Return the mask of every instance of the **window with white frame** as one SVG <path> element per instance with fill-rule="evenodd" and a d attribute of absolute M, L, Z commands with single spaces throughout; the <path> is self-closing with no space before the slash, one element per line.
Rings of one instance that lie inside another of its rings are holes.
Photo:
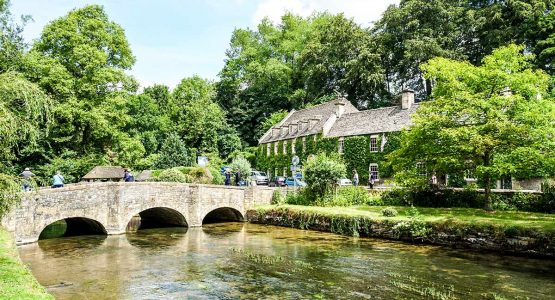
<path fill-rule="evenodd" d="M 295 150 L 296 146 L 296 139 L 293 139 L 292 142 L 291 149 L 291 153 L 294 154 L 296 153 L 296 148 Z"/>
<path fill-rule="evenodd" d="M 274 155 L 277 155 L 278 153 L 278 142 L 276 142 L 278 141 L 274 142 Z"/>
<path fill-rule="evenodd" d="M 379 178 L 379 173 L 378 164 L 376 163 L 371 163 L 369 166 L 369 174 L 373 175 L 374 180 L 378 180 Z"/>
<path fill-rule="evenodd" d="M 287 154 L 287 144 L 288 144 L 286 140 L 284 141 L 283 142 L 283 154 Z"/>
<path fill-rule="evenodd" d="M 306 153 L 306 137 L 303 137 L 302 140 L 302 149 L 303 153 Z"/>
<path fill-rule="evenodd" d="M 267 156 L 270 156 L 271 152 L 271 143 L 269 143 L 265 146 L 267 146 L 266 148 L 266 152 Z"/>
<path fill-rule="evenodd" d="M 416 172 L 418 176 L 426 177 L 427 175 L 427 170 L 425 162 L 420 162 L 416 163 Z"/>
<path fill-rule="evenodd" d="M 378 152 L 378 137 L 377 135 L 374 135 L 370 136 L 370 152 Z"/>
<path fill-rule="evenodd" d="M 339 137 L 338 144 L 338 152 L 341 154 L 345 153 L 344 152 L 344 139 L 342 136 L 340 139 Z"/>
<path fill-rule="evenodd" d="M 278 176 L 279 172 L 278 174 L 278 168 L 274 168 L 274 176 Z"/>

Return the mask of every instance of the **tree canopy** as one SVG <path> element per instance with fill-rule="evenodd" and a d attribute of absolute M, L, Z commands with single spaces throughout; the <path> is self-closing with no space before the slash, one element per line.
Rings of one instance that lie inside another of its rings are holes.
<path fill-rule="evenodd" d="M 433 58 L 422 67 L 426 77 L 436 83 L 432 95 L 432 101 L 422 103 L 413 118 L 413 126 L 402 134 L 400 147 L 389 156 L 398 178 L 405 182 L 419 179 L 418 164 L 423 164 L 429 172 L 445 174 L 470 170 L 484 182 L 488 197 L 493 180 L 506 176 L 521 178 L 555 174 L 555 140 L 555 102 L 547 92 L 549 77 L 545 72 L 533 68 L 531 55 L 522 54 L 523 46 L 510 45 L 496 50 L 482 60 L 481 66 L 477 67 L 469 63 L 443 58 Z M 487 206 L 491 209 L 491 202 L 487 201 Z M 425 181 L 426 177 L 419 177 Z"/>

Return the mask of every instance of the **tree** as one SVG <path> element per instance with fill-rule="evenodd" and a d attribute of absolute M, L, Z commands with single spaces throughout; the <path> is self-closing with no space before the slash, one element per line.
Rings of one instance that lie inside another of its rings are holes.
<path fill-rule="evenodd" d="M 237 130 L 241 138 L 249 145 L 256 145 L 256 138 L 260 132 L 257 127 L 274 112 L 301 108 L 310 104 L 318 104 L 339 94 L 347 94 L 349 100 L 358 107 L 376 107 L 388 102 L 379 98 L 385 94 L 384 75 L 380 63 L 380 57 L 376 52 L 377 46 L 368 32 L 342 14 L 334 15 L 320 13 L 306 18 L 290 14 L 283 15 L 280 24 L 274 24 L 267 19 L 262 20 L 255 30 L 243 29 L 236 29 L 232 35 L 229 48 L 226 52 L 226 63 L 220 74 L 221 79 L 216 85 L 217 101 L 227 113 L 230 122 Z"/>
<path fill-rule="evenodd" d="M 531 55 L 522 55 L 523 47 L 514 45 L 496 49 L 491 55 L 484 58 L 479 68 L 468 63 L 442 58 L 433 59 L 423 66 L 423 70 L 428 78 L 434 81 L 436 85 L 432 97 L 433 101 L 423 103 L 413 117 L 413 126 L 402 134 L 400 148 L 392 153 L 388 157 L 397 173 L 396 177 L 401 183 L 415 182 L 417 163 L 424 164 L 429 171 L 444 174 L 474 170 L 479 179 L 483 181 L 486 193 L 486 209 L 492 209 L 490 193 L 493 182 L 502 176 L 512 176 L 520 178 L 554 175 L 555 131 L 555 102 L 547 97 L 548 76 L 545 72 L 531 69 Z"/>
<path fill-rule="evenodd" d="M 22 36 L 22 34 L 25 24 L 31 19 L 29 15 L 21 16 L 21 24 L 14 21 L 9 9 L 10 5 L 10 0 L 0 0 L 0 74 L 9 70 L 17 71 L 21 66 L 21 62 L 23 58 L 24 52 L 27 46 Z"/>
<path fill-rule="evenodd" d="M 277 124 L 282 120 L 288 115 L 288 111 L 281 110 L 279 111 L 274 112 L 271 114 L 265 119 L 264 119 L 262 123 L 257 126 L 256 134 L 256 138 L 259 139 L 272 127 Z"/>
<path fill-rule="evenodd" d="M 218 104 L 213 101 L 214 93 L 214 89 L 212 83 L 197 76 L 192 77 L 183 79 L 173 92 L 171 98 L 171 102 L 172 111 L 171 118 L 176 125 L 175 130 L 184 140 L 191 147 L 196 148 L 202 152 L 218 152 L 218 133 L 221 132 L 226 125 L 225 113 Z"/>
<path fill-rule="evenodd" d="M 436 56 L 459 59 L 465 59 L 466 55 L 462 44 L 465 38 L 461 23 L 464 22 L 464 8 L 460 0 L 404 0 L 398 5 L 391 5 L 376 24 L 373 30 L 379 45 L 386 76 L 388 89 L 392 94 L 405 88 L 413 88 L 422 99 L 428 97 L 432 91 L 432 82 L 423 77 L 420 66 Z"/>
<path fill-rule="evenodd" d="M 326 153 L 322 152 L 313 157 L 308 159 L 305 165 L 304 172 L 305 178 L 309 189 L 315 193 L 316 197 L 321 198 L 330 192 L 340 178 L 346 177 L 346 166 L 339 156 L 328 156 Z"/>
<path fill-rule="evenodd" d="M 137 90 L 137 83 L 133 78 L 125 74 L 125 70 L 130 69 L 135 60 L 132 54 L 123 29 L 117 24 L 109 20 L 103 8 L 97 5 L 92 5 L 70 11 L 67 15 L 57 19 L 46 25 L 40 37 L 33 46 L 26 62 L 25 71 L 29 78 L 37 83 L 54 97 L 56 104 L 53 110 L 53 118 L 55 122 L 48 147 L 52 147 L 53 156 L 59 154 L 68 149 L 83 154 L 94 152 L 104 152 L 114 144 L 121 135 L 119 134 L 127 121 L 126 108 L 126 97 Z"/>
<path fill-rule="evenodd" d="M 171 168 L 179 166 L 192 166 L 192 158 L 185 144 L 180 137 L 176 134 L 172 132 L 165 140 L 161 147 L 160 154 L 159 158 L 155 161 L 154 166 L 155 168 L 164 169 Z"/>
<path fill-rule="evenodd" d="M 25 79 L 22 74 L 14 72 L 7 72 L 0 75 L 0 170 L 6 170 L 6 168 L 11 166 L 11 162 L 23 152 L 33 152 L 36 148 L 42 138 L 46 137 L 51 115 L 52 99 L 45 94 L 37 85 Z"/>

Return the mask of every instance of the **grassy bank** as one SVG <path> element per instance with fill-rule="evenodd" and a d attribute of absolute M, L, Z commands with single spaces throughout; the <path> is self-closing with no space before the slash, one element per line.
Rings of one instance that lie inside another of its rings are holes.
<path fill-rule="evenodd" d="M 55 299 L 51 295 L 46 292 L 44 288 L 36 280 L 29 269 L 23 264 L 19 258 L 17 250 L 10 234 L 0 227 L 0 299 Z"/>
<path fill-rule="evenodd" d="M 422 243 L 426 243 L 504 252 L 519 254 L 555 257 L 555 215 L 523 212 L 489 212 L 479 209 L 457 208 L 429 208 L 391 207 L 399 213 L 390 217 L 383 216 L 383 206 L 327 207 L 281 205 L 279 206 L 263 206 L 248 212 L 247 217 L 251 222 L 332 232 L 345 235 L 375 237 Z"/>

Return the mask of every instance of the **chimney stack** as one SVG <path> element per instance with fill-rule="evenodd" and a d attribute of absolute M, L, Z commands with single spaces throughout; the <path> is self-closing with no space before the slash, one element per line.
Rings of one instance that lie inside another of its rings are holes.
<path fill-rule="evenodd" d="M 345 102 L 344 104 L 343 99 L 341 99 L 335 103 L 335 113 L 337 117 L 338 118 L 342 118 L 340 117 L 344 114 L 345 108 Z"/>
<path fill-rule="evenodd" d="M 415 102 L 415 93 L 414 91 L 409 89 L 406 89 L 402 91 L 401 98 L 401 108 L 404 109 L 410 109 L 411 107 Z"/>

